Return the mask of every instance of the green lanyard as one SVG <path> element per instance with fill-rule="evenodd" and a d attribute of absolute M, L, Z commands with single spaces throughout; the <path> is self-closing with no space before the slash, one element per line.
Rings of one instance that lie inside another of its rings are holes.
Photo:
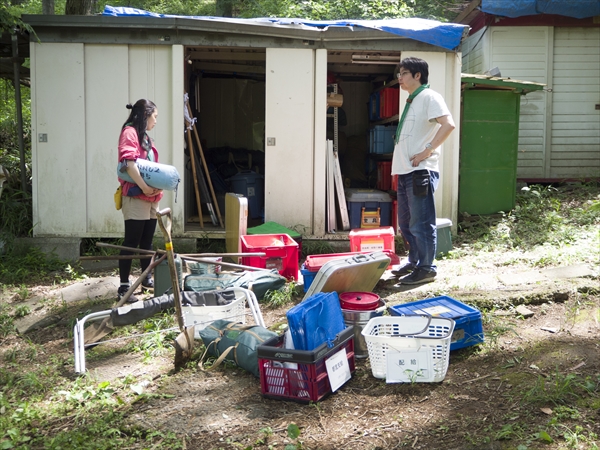
<path fill-rule="evenodd" d="M 394 144 L 398 144 L 400 136 L 402 127 L 407 114 L 410 107 L 410 105 L 415 97 L 426 88 L 429 88 L 429 84 L 425 84 L 416 89 L 413 93 L 409 95 L 406 104 L 404 108 L 399 122 L 397 128 L 394 140 Z"/>

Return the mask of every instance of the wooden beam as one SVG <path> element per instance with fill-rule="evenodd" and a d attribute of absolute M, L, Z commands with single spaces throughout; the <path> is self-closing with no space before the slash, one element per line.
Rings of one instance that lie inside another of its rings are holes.
<path fill-rule="evenodd" d="M 462 21 L 468 17 L 476 8 L 480 6 L 481 2 L 481 0 L 472 0 L 468 5 L 454 20 L 455 23 L 462 23 Z"/>

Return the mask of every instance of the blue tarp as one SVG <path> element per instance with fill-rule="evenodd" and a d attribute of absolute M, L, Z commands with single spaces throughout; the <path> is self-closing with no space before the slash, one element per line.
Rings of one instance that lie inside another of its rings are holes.
<path fill-rule="evenodd" d="M 443 23 L 438 21 L 415 18 L 379 20 L 350 20 L 328 21 L 316 21 L 303 19 L 277 18 L 235 19 L 207 16 L 183 16 L 159 14 L 128 7 L 114 7 L 106 5 L 103 15 L 110 16 L 141 16 L 159 18 L 179 18 L 218 21 L 233 23 L 277 26 L 293 28 L 302 28 L 323 31 L 329 27 L 359 27 L 378 30 L 451 50 L 456 49 L 461 42 L 463 34 L 468 26 L 459 24 Z"/>
<path fill-rule="evenodd" d="M 581 19 L 600 15 L 600 0 L 482 0 L 481 6 L 481 10 L 486 13 L 513 18 L 524 16 L 542 14 L 551 14 L 577 18 Z"/>

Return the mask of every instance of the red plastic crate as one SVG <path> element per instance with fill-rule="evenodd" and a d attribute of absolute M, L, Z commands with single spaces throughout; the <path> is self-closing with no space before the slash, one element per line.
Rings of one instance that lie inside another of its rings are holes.
<path fill-rule="evenodd" d="M 380 92 L 380 118 L 382 119 L 391 117 L 399 113 L 399 88 L 383 88 Z"/>
<path fill-rule="evenodd" d="M 314 276 L 324 264 L 332 260 L 342 259 L 346 259 L 359 254 L 372 253 L 368 250 L 363 252 L 351 252 L 331 254 L 312 255 L 308 255 L 303 266 L 304 271 L 302 272 L 306 280 L 306 274 Z M 383 249 L 382 251 L 389 255 L 391 260 L 390 265 L 399 264 L 399 257 L 391 250 Z"/>
<path fill-rule="evenodd" d="M 282 350 L 284 341 L 284 335 L 270 339 L 257 348 L 261 390 L 262 395 L 269 398 L 285 400 L 291 400 L 303 403 L 316 402 L 321 400 L 331 393 L 330 385 L 325 362 L 339 351 L 345 349 L 351 374 L 355 371 L 354 339 L 353 327 L 351 325 L 341 332 L 336 339 L 332 348 L 328 348 L 326 343 L 311 351 L 287 349 Z"/>
<path fill-rule="evenodd" d="M 384 191 L 391 190 L 391 167 L 392 161 L 381 161 L 377 163 L 377 189 Z"/>
<path fill-rule="evenodd" d="M 397 191 L 398 177 L 398 175 L 392 175 L 391 178 L 391 190 L 396 191 Z"/>
<path fill-rule="evenodd" d="M 267 255 L 263 257 L 257 256 L 252 256 L 242 257 L 242 264 L 248 266 L 260 268 L 277 269 L 280 274 L 288 279 L 292 278 L 297 281 L 299 260 L 298 243 L 286 234 L 266 234 L 264 235 L 244 235 L 240 236 L 242 247 L 242 253 L 250 253 L 263 252 Z"/>

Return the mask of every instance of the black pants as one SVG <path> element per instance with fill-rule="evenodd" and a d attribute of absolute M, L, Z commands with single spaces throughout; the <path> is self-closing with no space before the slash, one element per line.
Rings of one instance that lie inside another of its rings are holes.
<path fill-rule="evenodd" d="M 125 220 L 125 234 L 123 246 L 133 248 L 137 248 L 151 250 L 152 246 L 153 237 L 156 229 L 157 219 L 150 219 L 148 220 Z M 120 283 L 129 283 L 129 277 L 132 263 L 132 259 L 120 259 L 119 264 Z M 149 258 L 140 259 L 141 270 L 143 271 L 150 265 L 151 259 Z M 132 255 L 133 251 L 122 250 L 120 255 Z"/>

